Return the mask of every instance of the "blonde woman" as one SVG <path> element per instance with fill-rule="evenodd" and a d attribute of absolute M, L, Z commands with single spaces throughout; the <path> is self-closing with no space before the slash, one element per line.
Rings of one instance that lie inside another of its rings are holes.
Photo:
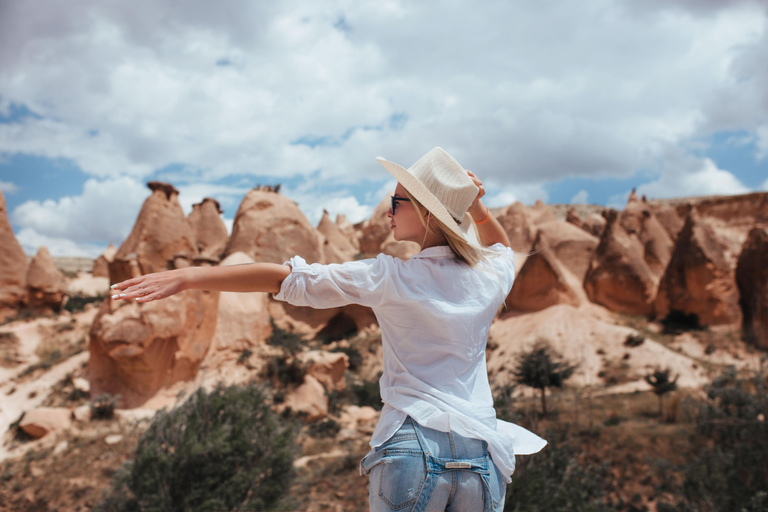
<path fill-rule="evenodd" d="M 502 511 L 506 488 L 515 467 L 515 454 L 537 453 L 547 442 L 523 428 L 497 419 L 487 375 L 485 349 L 490 324 L 511 288 L 514 277 L 514 260 L 506 233 L 481 200 L 485 193 L 482 182 L 441 148 L 434 148 L 408 169 L 381 158 L 377 159 L 398 181 L 388 214 L 395 239 L 417 242 L 422 250 L 406 262 L 381 254 L 373 259 L 329 265 L 307 264 L 299 255 L 282 265 L 265 263 L 225 267 L 193 267 L 146 275 L 114 285 L 118 298 L 147 302 L 164 298 L 186 289 L 198 289 L 243 292 L 267 292 L 294 305 L 327 308 L 354 303 L 373 308 L 381 327 L 383 351 L 383 373 L 379 383 L 384 407 L 370 443 L 372 448 L 360 464 L 361 473 L 369 476 L 369 504 L 371 512 L 392 511 Z"/>

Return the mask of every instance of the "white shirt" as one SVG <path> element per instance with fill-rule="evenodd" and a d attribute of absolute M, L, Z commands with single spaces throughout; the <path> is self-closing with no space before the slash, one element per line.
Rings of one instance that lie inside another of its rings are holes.
<path fill-rule="evenodd" d="M 513 252 L 500 243 L 490 247 L 500 255 L 489 260 L 492 268 L 474 268 L 459 260 L 448 246 L 426 248 L 406 262 L 383 254 L 374 259 L 326 265 L 308 264 L 299 255 L 286 262 L 292 269 L 275 298 L 299 306 L 330 308 L 354 303 L 372 308 L 381 327 L 383 352 L 383 372 L 380 382 L 383 410 L 370 443 L 374 448 L 389 439 L 409 415 L 422 426 L 445 432 L 452 431 L 464 436 L 486 441 L 495 464 L 509 482 L 515 466 L 515 455 L 539 452 L 547 442 L 519 426 L 497 419 L 487 375 L 485 352 L 487 337 L 493 318 L 511 289 L 515 272 Z"/>

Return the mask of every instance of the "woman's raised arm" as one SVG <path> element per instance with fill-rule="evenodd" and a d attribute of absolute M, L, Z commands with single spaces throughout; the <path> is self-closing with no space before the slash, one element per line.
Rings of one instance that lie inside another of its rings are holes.
<path fill-rule="evenodd" d="M 485 247 L 490 246 L 496 243 L 500 243 L 510 248 L 510 242 L 507 234 L 496 218 L 491 214 L 490 209 L 480 200 L 485 194 L 485 190 L 482 185 L 482 181 L 470 171 L 467 171 L 475 184 L 479 189 L 478 195 L 468 210 L 474 221 L 477 229 L 480 244 Z"/>
<path fill-rule="evenodd" d="M 279 293 L 283 280 L 291 273 L 291 266 L 269 263 L 254 263 L 241 265 L 210 267 L 190 267 L 149 274 L 121 282 L 111 287 L 117 292 L 112 299 L 134 299 L 138 302 L 148 302 L 165 298 L 187 289 L 194 289 L 214 291 L 245 292 L 258 292 Z"/>

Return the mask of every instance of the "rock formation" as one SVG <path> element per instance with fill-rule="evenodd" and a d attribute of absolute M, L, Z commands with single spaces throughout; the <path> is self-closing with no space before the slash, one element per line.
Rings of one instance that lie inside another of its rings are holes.
<path fill-rule="evenodd" d="M 309 374 L 304 376 L 304 382 L 297 388 L 289 392 L 286 396 L 285 401 L 281 405 L 281 409 L 289 409 L 296 413 L 301 413 L 307 422 L 313 422 L 323 418 L 328 414 L 328 397 L 323 386 L 316 378 Z"/>
<path fill-rule="evenodd" d="M 377 205 L 370 219 L 363 223 L 360 240 L 360 252 L 369 257 L 377 255 L 381 250 L 383 244 L 391 232 L 391 227 L 390 220 L 387 216 L 390 206 L 390 198 L 388 195 Z"/>
<path fill-rule="evenodd" d="M 719 241 L 712 227 L 707 222 L 702 220 L 694 207 L 689 214 L 685 225 L 680 233 L 671 259 L 659 286 L 656 302 L 656 316 L 662 319 L 673 312 L 689 315 L 695 315 L 699 324 L 703 326 L 741 322 L 741 314 L 738 302 L 738 291 L 735 280 L 735 266 L 729 261 L 726 244 Z"/>
<path fill-rule="evenodd" d="M 587 299 L 581 286 L 593 253 L 598 244 L 598 239 L 570 223 L 555 221 L 541 225 L 533 246 L 533 253 L 527 258 L 516 279 L 506 305 L 513 309 L 523 311 L 538 311 L 557 304 L 567 304 L 578 306 Z"/>
<path fill-rule="evenodd" d="M 159 182 L 151 182 L 147 185 L 153 193 L 144 203 L 129 237 L 123 242 L 109 267 L 110 271 L 110 282 L 115 283 L 137 276 L 169 269 L 180 265 L 180 259 L 190 262 L 197 254 L 194 234 L 177 199 L 179 193 L 172 185 Z"/>
<path fill-rule="evenodd" d="M 117 249 L 111 242 L 107 249 L 95 260 L 92 272 L 93 277 L 104 277 L 109 278 L 109 265 L 114 259 L 117 252 Z"/>
<path fill-rule="evenodd" d="M 497 216 L 497 219 L 505 231 L 509 238 L 511 247 L 515 252 L 522 253 L 526 253 L 530 252 L 536 236 L 536 231 L 530 211 L 521 202 L 516 202 L 504 208 Z"/>
<path fill-rule="evenodd" d="M 670 260 L 674 244 L 668 232 L 658 220 L 645 200 L 639 200 L 633 191 L 624 210 L 619 217 L 619 221 L 626 232 L 637 237 L 643 245 L 643 258 L 657 281 L 661 278 Z"/>
<path fill-rule="evenodd" d="M 307 373 L 311 375 L 320 382 L 328 393 L 335 391 L 344 391 L 346 384 L 344 376 L 349 365 L 349 359 L 346 354 L 339 352 L 332 352 L 317 350 L 302 352 L 298 356 L 301 362 L 307 365 Z"/>
<path fill-rule="evenodd" d="M 323 262 L 322 239 L 293 201 L 288 198 L 270 190 L 260 188 L 249 191 L 241 203 L 235 218 L 232 233 L 225 254 L 229 255 L 239 251 L 247 254 L 259 262 L 269 262 L 281 264 L 296 255 L 301 255 L 308 263 Z"/>
<path fill-rule="evenodd" d="M 139 406 L 164 386 L 194 377 L 202 360 L 208 350 L 216 328 L 219 293 L 188 290 L 160 301 L 143 304 L 133 302 L 105 300 L 92 326 L 90 333 L 90 358 L 88 363 L 87 376 L 91 384 L 91 392 L 94 396 L 104 392 L 121 396 L 120 406 L 126 408 Z"/>
<path fill-rule="evenodd" d="M 591 213 L 583 221 L 574 208 L 570 208 L 567 213 L 566 218 L 566 222 L 570 223 L 582 229 L 588 233 L 596 237 L 600 237 L 605 227 L 606 223 L 605 217 L 597 213 Z"/>
<path fill-rule="evenodd" d="M 418 243 L 409 241 L 395 241 L 393 232 L 390 232 L 386 238 L 382 243 L 379 252 L 407 261 L 411 257 L 421 251 L 421 247 Z"/>
<path fill-rule="evenodd" d="M 51 432 L 70 429 L 72 422 L 72 413 L 69 409 L 57 407 L 40 407 L 25 413 L 23 417 L 19 423 L 19 427 L 30 436 L 36 439 L 40 438 Z"/>
<path fill-rule="evenodd" d="M 188 218 L 188 221 L 193 231 L 196 242 L 197 249 L 200 255 L 218 260 L 225 251 L 229 237 L 226 227 L 221 217 L 222 212 L 219 202 L 211 198 L 205 198 L 202 202 L 193 205 L 193 209 Z"/>
<path fill-rule="evenodd" d="M 0 320 L 14 313 L 23 303 L 26 297 L 25 281 L 27 268 L 27 258 L 21 246 L 15 237 L 8 218 L 4 196 L 0 190 L 0 247 L 3 247 L 0 251 Z"/>
<path fill-rule="evenodd" d="M 606 213 L 607 224 L 584 279 L 584 287 L 590 300 L 604 306 L 613 311 L 628 314 L 648 316 L 652 315 L 658 280 L 644 260 L 644 247 L 637 235 L 630 235 L 623 227 L 616 211 L 611 210 Z"/>
<path fill-rule="evenodd" d="M 540 200 L 537 200 L 533 207 L 530 208 L 531 219 L 534 225 L 537 226 L 557 220 L 556 214 L 552 208 Z"/>
<path fill-rule="evenodd" d="M 360 252 L 360 243 L 359 239 L 361 234 L 347 219 L 345 215 L 339 214 L 337 216 L 335 224 L 338 229 L 347 239 L 354 248 L 356 252 Z"/>
<path fill-rule="evenodd" d="M 55 265 L 46 247 L 41 247 L 31 262 L 27 271 L 26 280 L 28 291 L 27 306 L 34 310 L 58 312 L 61 308 L 66 294 L 66 281 L 63 275 Z"/>
<path fill-rule="evenodd" d="M 743 315 L 743 333 L 745 340 L 752 343 L 761 348 L 768 350 L 768 228 L 764 225 L 753 228 L 746 241 L 738 261 L 736 272 L 736 278 L 740 296 L 740 303 Z"/>
<path fill-rule="evenodd" d="M 358 251 L 345 235 L 339 229 L 335 223 L 330 218 L 327 211 L 325 210 L 316 230 L 324 236 L 323 248 L 324 260 L 327 263 L 340 263 L 353 260 Z"/>

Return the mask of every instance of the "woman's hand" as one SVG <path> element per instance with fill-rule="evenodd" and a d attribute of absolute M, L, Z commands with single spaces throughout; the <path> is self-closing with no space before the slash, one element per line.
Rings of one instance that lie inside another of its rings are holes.
<path fill-rule="evenodd" d="M 186 269 L 176 269 L 173 270 L 149 274 L 121 282 L 116 284 L 111 287 L 112 289 L 120 292 L 113 295 L 112 299 L 118 300 L 123 299 L 134 299 L 138 302 L 143 303 L 166 298 L 187 289 L 187 279 L 185 273 Z"/>
<path fill-rule="evenodd" d="M 471 171 L 466 171 L 474 184 L 479 188 L 479 192 L 467 211 L 475 220 L 480 220 L 486 217 L 489 212 L 486 206 L 482 203 L 481 199 L 486 193 L 485 189 L 482 184 L 482 181 Z"/>

